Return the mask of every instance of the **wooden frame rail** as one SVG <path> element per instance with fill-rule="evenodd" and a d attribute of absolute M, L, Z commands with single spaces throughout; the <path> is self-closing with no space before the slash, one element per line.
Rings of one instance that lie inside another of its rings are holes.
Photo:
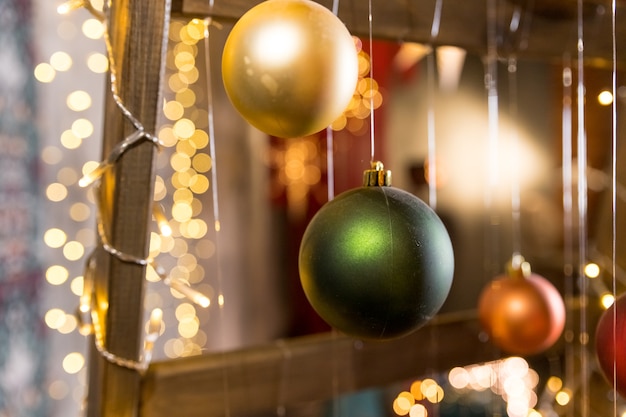
<path fill-rule="evenodd" d="M 164 42 L 169 24 L 170 8 L 169 0 L 120 0 L 112 2 L 109 12 L 108 31 L 112 55 L 110 61 L 116 76 L 119 98 L 125 106 L 150 134 L 155 132 L 160 100 L 160 81 L 163 64 Z M 149 141 L 144 141 L 124 151 L 114 165 L 104 173 L 98 189 L 101 224 L 109 244 L 118 251 L 142 259 L 147 257 L 153 197 L 155 145 Z M 144 284 L 145 280 L 145 266 L 120 260 L 100 247 L 94 255 L 94 311 L 102 328 L 103 348 L 112 354 L 130 361 L 139 361 L 142 349 Z M 90 417 L 129 417 L 137 415 L 141 376 L 136 371 L 111 363 L 92 346 L 89 361 L 89 383 L 86 415 Z M 108 94 L 105 105 L 103 159 L 107 158 L 115 146 L 136 130 L 121 111 L 112 94 Z"/>
<path fill-rule="evenodd" d="M 457 1 L 442 1 L 438 35 L 434 38 L 432 29 L 437 0 L 372 0 L 372 34 L 374 38 L 401 42 L 408 41 L 438 45 L 449 45 L 461 47 L 473 53 L 485 56 L 488 46 L 488 10 L 491 5 L 489 0 Z M 512 56 L 549 61 L 561 62 L 566 54 L 575 59 L 577 55 L 578 33 L 578 17 L 577 0 L 530 1 L 526 0 L 493 1 L 496 6 L 493 18 L 497 34 L 496 41 L 499 55 L 504 58 Z M 587 64 L 602 67 L 610 67 L 613 61 L 612 45 L 611 0 L 585 0 L 583 5 L 584 55 Z M 233 22 L 262 0 L 173 0 L 172 14 L 194 17 L 211 16 L 218 20 Z M 369 2 L 361 0 L 339 0 L 338 15 L 354 35 L 367 37 L 369 33 Z M 621 65 L 626 59 L 626 45 L 618 40 L 626 38 L 626 1 L 617 1 L 616 26 L 617 58 Z M 333 0 L 315 0 L 329 8 L 333 7 Z"/>
<path fill-rule="evenodd" d="M 177 415 L 188 417 L 218 417 L 230 415 L 242 416 L 271 414 L 279 407 L 291 408 L 332 399 L 337 395 L 371 387 L 379 387 L 409 379 L 447 370 L 455 366 L 462 366 L 498 359 L 496 351 L 490 344 L 479 341 L 480 328 L 475 311 L 438 316 L 418 331 L 406 337 L 387 341 L 362 341 L 334 333 L 327 333 L 286 340 L 280 340 L 270 345 L 228 352 L 197 356 L 152 364 L 143 379 L 141 391 L 141 417 L 166 417 Z"/>

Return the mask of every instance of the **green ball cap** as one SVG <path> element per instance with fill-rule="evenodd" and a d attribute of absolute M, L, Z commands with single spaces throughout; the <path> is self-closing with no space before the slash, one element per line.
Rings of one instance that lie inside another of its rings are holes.
<path fill-rule="evenodd" d="M 451 241 L 444 225 L 435 212 L 421 200 L 408 192 L 389 186 L 355 188 L 341 194 L 322 207 L 308 225 L 301 243 L 299 257 L 299 271 L 303 289 L 312 307 L 328 324 L 349 335 L 366 339 L 389 339 L 404 336 L 420 328 L 438 312 L 446 299 L 452 283 L 454 268 L 454 256 Z"/>

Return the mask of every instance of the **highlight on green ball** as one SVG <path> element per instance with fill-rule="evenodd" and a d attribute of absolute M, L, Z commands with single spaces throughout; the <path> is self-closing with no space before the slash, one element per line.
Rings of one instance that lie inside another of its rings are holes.
<path fill-rule="evenodd" d="M 435 316 L 445 302 L 452 284 L 454 269 L 454 256 L 451 241 L 443 222 L 427 204 L 412 194 L 400 189 L 390 186 L 390 172 L 383 169 L 379 162 L 372 170 L 365 171 L 364 186 L 346 191 L 325 204 L 311 220 L 303 236 L 299 254 L 299 268 L 301 284 L 308 300 L 316 312 L 329 324 L 338 330 L 357 338 L 382 340 L 405 336 L 420 328 Z"/>

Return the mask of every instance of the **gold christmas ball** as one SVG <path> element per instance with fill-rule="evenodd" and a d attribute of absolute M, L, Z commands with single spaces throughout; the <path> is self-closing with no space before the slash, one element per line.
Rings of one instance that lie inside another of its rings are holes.
<path fill-rule="evenodd" d="M 238 112 L 252 125 L 270 135 L 284 138 L 305 136 L 323 130 L 342 114 L 352 98 L 358 77 L 357 51 L 352 37 L 343 23 L 330 11 L 320 4 L 307 0 L 267 0 L 252 8 L 235 24 L 226 41 L 222 59 L 222 76 L 227 95 Z"/>

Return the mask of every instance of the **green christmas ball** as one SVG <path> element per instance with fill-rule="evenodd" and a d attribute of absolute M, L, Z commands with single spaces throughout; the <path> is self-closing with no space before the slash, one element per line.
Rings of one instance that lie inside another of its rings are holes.
<path fill-rule="evenodd" d="M 452 283 L 454 268 L 453 248 L 447 230 L 435 212 L 421 200 L 408 192 L 389 186 L 366 186 L 344 192 L 323 206 L 310 222 L 303 236 L 299 256 L 299 270 L 302 287 L 312 307 L 328 324 L 349 335 L 367 339 L 388 339 L 404 336 L 420 328 L 438 312 L 446 299 Z"/>

